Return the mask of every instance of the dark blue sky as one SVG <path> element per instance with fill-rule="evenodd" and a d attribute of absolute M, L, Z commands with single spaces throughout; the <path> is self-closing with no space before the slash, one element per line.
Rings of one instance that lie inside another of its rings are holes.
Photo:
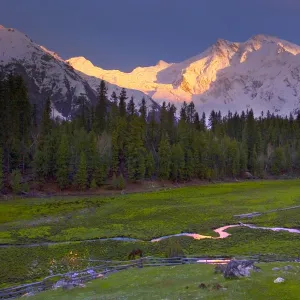
<path fill-rule="evenodd" d="M 30 36 L 34 41 L 58 53 L 64 58 L 76 56 L 84 56 L 95 64 L 105 68 L 116 68 L 127 71 L 137 66 L 153 65 L 160 59 L 170 62 L 177 62 L 198 54 L 215 42 L 218 37 L 234 41 L 244 41 L 253 35 L 261 33 L 273 35 L 300 44 L 300 0 L 294 0 L 50 0 L 1 0 L 0 23 L 7 27 L 14 27 Z"/>

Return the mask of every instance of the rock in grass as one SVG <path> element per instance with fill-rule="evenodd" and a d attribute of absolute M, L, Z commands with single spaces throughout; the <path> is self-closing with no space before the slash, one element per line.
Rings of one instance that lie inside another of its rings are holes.
<path fill-rule="evenodd" d="M 273 281 L 275 282 L 273 283 L 281 283 L 285 282 L 285 279 L 280 277 L 279 277 Z"/>
<path fill-rule="evenodd" d="M 273 270 L 271 271 L 280 271 L 281 269 L 277 267 L 275 267 L 271 269 Z"/>
<path fill-rule="evenodd" d="M 254 270 L 254 261 L 250 260 L 233 260 L 229 262 L 224 272 L 224 277 L 228 279 L 238 278 L 243 277 L 249 277 L 250 275 L 250 271 Z"/>
<path fill-rule="evenodd" d="M 292 270 L 294 268 L 292 266 L 288 265 L 286 266 L 285 266 L 282 268 L 286 271 Z"/>

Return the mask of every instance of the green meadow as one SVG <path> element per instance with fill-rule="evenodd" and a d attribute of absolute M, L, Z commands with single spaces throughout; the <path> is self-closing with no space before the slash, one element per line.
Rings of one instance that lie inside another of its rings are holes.
<path fill-rule="evenodd" d="M 0 200 L 0 243 L 4 245 L 0 249 L 0 285 L 4 286 L 37 280 L 49 275 L 49 269 L 54 259 L 58 264 L 72 252 L 83 258 L 126 260 L 129 252 L 134 248 L 138 247 L 142 249 L 145 256 L 166 256 L 171 242 L 175 241 L 186 255 L 237 255 L 270 254 L 284 255 L 296 257 L 300 254 L 300 235 L 284 232 L 276 232 L 238 227 L 227 230 L 233 235 L 225 239 L 219 240 L 206 239 L 197 241 L 187 237 L 174 238 L 156 243 L 148 242 L 153 238 L 185 232 L 199 233 L 205 235 L 218 236 L 213 230 L 226 225 L 237 224 L 240 220 L 233 215 L 255 212 L 264 212 L 273 209 L 300 205 L 300 180 L 287 180 L 285 181 L 256 181 L 236 183 L 229 183 L 164 190 L 157 192 L 140 193 L 107 197 L 79 197 L 36 199 L 20 199 Z M 300 208 L 291 210 L 269 213 L 241 222 L 254 224 L 258 226 L 300 228 Z M 137 242 L 107 241 L 88 241 L 96 238 L 127 237 L 141 240 Z M 88 266 L 87 261 L 71 267 L 80 269 Z M 65 266 L 66 271 L 70 266 Z"/>

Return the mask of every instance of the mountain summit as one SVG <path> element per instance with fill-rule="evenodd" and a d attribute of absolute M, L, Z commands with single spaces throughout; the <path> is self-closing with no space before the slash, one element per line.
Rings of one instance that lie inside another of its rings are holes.
<path fill-rule="evenodd" d="M 97 89 L 100 83 L 99 79 L 94 77 L 90 77 L 75 70 L 70 64 L 66 62 L 57 54 L 34 42 L 26 35 L 14 29 L 0 26 L 0 73 L 5 74 L 12 72 L 23 76 L 28 88 L 30 100 L 37 105 L 37 109 L 41 111 L 47 98 L 50 97 L 52 103 L 53 117 L 58 117 L 62 119 L 70 118 L 76 112 L 77 106 L 77 98 L 84 95 L 94 105 L 97 101 Z M 155 104 L 150 97 L 139 91 L 127 89 L 127 97 L 133 97 L 138 104 L 144 96 L 148 106 Z M 118 96 L 121 90 L 119 86 L 107 83 L 108 93 L 108 98 L 114 90 Z M 83 61 L 86 69 L 93 68 L 92 63 L 82 58 L 78 58 L 77 64 Z"/>
<path fill-rule="evenodd" d="M 153 67 L 138 67 L 128 74 L 117 70 L 107 70 L 94 66 L 82 58 L 73 58 L 68 61 L 74 68 L 85 74 L 106 80 L 111 83 L 142 91 L 158 102 L 169 101 L 175 103 L 180 106 L 183 101 L 194 101 L 197 109 L 208 113 L 213 109 L 227 113 L 228 110 L 240 112 L 252 108 L 257 116 L 262 111 L 269 111 L 278 114 L 285 115 L 291 112 L 296 113 L 300 107 L 300 51 L 300 47 L 276 37 L 264 35 L 257 35 L 242 43 L 232 42 L 220 39 L 205 51 L 182 62 L 170 64 L 160 61 Z"/>

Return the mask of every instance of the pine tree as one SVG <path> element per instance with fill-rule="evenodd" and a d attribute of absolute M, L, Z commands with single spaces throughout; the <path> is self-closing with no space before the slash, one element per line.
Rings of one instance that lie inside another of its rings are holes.
<path fill-rule="evenodd" d="M 147 120 L 147 110 L 146 101 L 144 97 L 143 97 L 139 107 L 139 112 L 141 117 L 144 122 L 148 121 Z"/>
<path fill-rule="evenodd" d="M 125 117 L 126 115 L 126 100 L 128 99 L 127 96 L 126 90 L 123 88 L 121 91 L 119 98 L 119 113 L 121 117 Z"/>
<path fill-rule="evenodd" d="M 13 170 L 12 174 L 11 175 L 12 178 L 11 183 L 11 188 L 12 186 L 13 193 L 18 194 L 22 191 L 21 179 L 21 175 L 20 170 Z"/>
<path fill-rule="evenodd" d="M 65 133 L 61 137 L 60 143 L 58 148 L 56 164 L 57 164 L 57 170 L 56 175 L 59 186 L 62 189 L 66 188 L 69 183 L 69 166 L 70 156 L 68 139 Z"/>
<path fill-rule="evenodd" d="M 111 100 L 112 104 L 111 103 L 111 108 L 109 116 L 109 132 L 112 132 L 116 124 L 119 114 L 118 102 L 118 98 L 114 90 L 111 96 Z"/>
<path fill-rule="evenodd" d="M 3 189 L 4 185 L 4 177 L 3 162 L 3 151 L 1 147 L 0 149 L 0 193 Z"/>
<path fill-rule="evenodd" d="M 96 167 L 93 176 L 93 180 L 95 180 L 95 184 L 96 183 L 98 187 L 99 186 L 103 185 L 104 182 L 107 177 L 107 171 L 105 163 L 99 159 L 96 165 Z"/>
<path fill-rule="evenodd" d="M 201 131 L 205 131 L 206 129 L 206 114 L 203 112 L 200 123 L 201 125 L 200 129 Z"/>
<path fill-rule="evenodd" d="M 151 152 L 148 152 L 145 158 L 145 176 L 146 178 L 150 178 L 151 179 L 154 173 L 155 169 L 155 162 L 153 156 Z"/>
<path fill-rule="evenodd" d="M 79 188 L 81 190 L 85 190 L 87 186 L 87 165 L 86 156 L 84 152 L 81 152 L 80 156 L 80 160 L 78 168 L 75 179 L 76 184 Z"/>
<path fill-rule="evenodd" d="M 279 175 L 284 169 L 284 153 L 282 148 L 281 147 L 277 147 L 274 152 L 273 155 L 272 160 L 272 164 L 271 169 L 273 174 L 275 175 Z"/>
<path fill-rule="evenodd" d="M 183 151 L 180 144 L 179 143 L 177 144 L 172 145 L 171 152 L 171 176 L 174 181 L 177 181 L 183 179 L 185 162 L 184 152 Z"/>
<path fill-rule="evenodd" d="M 89 102 L 87 98 L 84 96 L 82 95 L 77 98 L 76 103 L 78 106 L 78 110 L 79 114 L 78 119 L 78 128 L 83 128 L 87 129 L 89 126 L 89 113 L 90 115 L 89 108 Z M 100 105 L 96 106 L 96 110 L 98 106 L 98 110 Z M 101 122 L 98 122 L 98 126 L 100 123 Z"/>
<path fill-rule="evenodd" d="M 17 76 L 12 79 L 12 88 L 11 92 L 12 98 L 11 98 L 13 110 L 12 111 L 12 119 L 13 123 L 11 128 L 13 136 L 15 149 L 15 153 L 19 156 L 17 160 L 18 165 L 21 165 L 23 174 L 25 171 L 25 166 L 27 158 L 28 152 L 28 148 L 27 147 L 29 142 L 31 125 L 31 115 L 32 117 L 31 109 L 31 105 L 29 101 L 28 93 L 23 79 L 21 76 Z"/>
<path fill-rule="evenodd" d="M 130 122 L 128 128 L 128 134 L 126 144 L 126 161 L 128 176 L 129 179 L 133 181 L 144 179 L 145 173 L 145 159 L 146 151 L 143 140 L 144 140 L 143 131 L 143 125 L 141 121 L 138 117 L 134 117 Z"/>
<path fill-rule="evenodd" d="M 98 92 L 98 102 L 96 106 L 95 113 L 95 126 L 96 126 L 95 130 L 97 133 L 101 133 L 105 130 L 106 126 L 107 106 L 108 99 L 107 98 L 107 88 L 104 80 L 101 80 Z"/>
<path fill-rule="evenodd" d="M 190 149 L 188 149 L 185 154 L 184 157 L 184 170 L 183 175 L 184 173 L 184 179 L 186 180 L 190 180 L 193 176 L 194 163 L 192 153 Z"/>
<path fill-rule="evenodd" d="M 132 96 L 129 101 L 127 107 L 127 112 L 128 116 L 132 117 L 136 114 L 136 110 L 133 96 Z"/>
<path fill-rule="evenodd" d="M 252 156 L 250 166 L 251 164 L 251 171 L 253 175 L 257 176 L 259 172 L 259 165 L 257 153 L 255 145 L 254 148 L 252 151 Z"/>
<path fill-rule="evenodd" d="M 171 168 L 171 150 L 169 140 L 167 136 L 165 135 L 164 134 L 160 142 L 159 147 L 158 153 L 159 157 L 159 178 L 161 179 L 165 179 L 165 180 L 169 179 Z"/>
<path fill-rule="evenodd" d="M 49 96 L 46 100 L 46 101 L 42 117 L 41 126 L 41 133 L 42 135 L 46 135 L 49 134 L 52 127 L 51 112 L 51 102 Z"/>

